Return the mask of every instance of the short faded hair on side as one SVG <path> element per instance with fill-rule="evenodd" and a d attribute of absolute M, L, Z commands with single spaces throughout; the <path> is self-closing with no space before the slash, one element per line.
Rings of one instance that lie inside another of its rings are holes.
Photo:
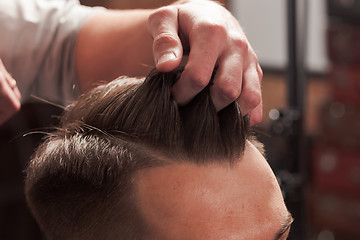
<path fill-rule="evenodd" d="M 50 133 L 36 151 L 32 158 L 28 167 L 25 187 L 27 202 L 32 212 L 48 239 L 144 239 L 148 230 L 138 210 L 134 195 L 134 181 L 136 181 L 136 172 L 141 169 L 187 161 L 197 164 L 219 163 L 231 165 L 239 159 L 244 150 L 246 140 L 249 136 L 249 119 L 242 116 L 238 104 L 234 102 L 218 113 L 211 102 L 210 91 L 211 83 L 186 106 L 178 106 L 171 94 L 171 89 L 182 73 L 182 68 L 170 72 L 164 73 L 154 70 L 144 79 L 119 78 L 107 84 L 99 86 L 81 96 L 79 100 L 65 109 L 60 125 L 54 132 Z"/>

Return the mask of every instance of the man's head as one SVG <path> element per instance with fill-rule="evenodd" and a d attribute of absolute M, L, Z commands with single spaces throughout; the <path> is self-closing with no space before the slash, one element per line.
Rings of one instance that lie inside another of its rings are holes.
<path fill-rule="evenodd" d="M 44 143 L 38 148 L 27 170 L 26 194 L 29 205 L 36 219 L 49 239 L 158 239 L 162 240 L 191 239 L 197 240 L 208 239 L 286 239 L 277 237 L 291 219 L 284 204 L 279 187 L 273 174 L 265 159 L 249 140 L 247 117 L 242 117 L 238 106 L 235 102 L 217 114 L 209 94 L 209 85 L 188 105 L 180 107 L 171 99 L 171 87 L 182 72 L 178 70 L 170 73 L 153 72 L 143 81 L 132 79 L 118 79 L 106 85 L 100 86 L 82 96 L 79 101 L 66 109 L 58 130 L 50 134 Z"/>

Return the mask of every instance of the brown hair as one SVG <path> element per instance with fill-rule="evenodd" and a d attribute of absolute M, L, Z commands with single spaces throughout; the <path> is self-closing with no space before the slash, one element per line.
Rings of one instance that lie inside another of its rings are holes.
<path fill-rule="evenodd" d="M 134 202 L 133 183 L 137 170 L 182 161 L 190 161 L 197 164 L 204 164 L 215 162 L 230 164 L 239 159 L 243 151 L 248 133 L 248 119 L 241 116 L 239 105 L 235 102 L 217 113 L 211 101 L 209 90 L 211 83 L 186 106 L 179 107 L 171 97 L 171 88 L 183 71 L 179 69 L 168 73 L 152 71 L 144 81 L 121 78 L 105 85 L 100 86 L 81 96 L 77 102 L 66 109 L 59 128 L 48 136 L 45 141 L 37 150 L 28 166 L 25 190 L 28 203 L 36 219 L 49 239 L 142 239 L 146 231 L 146 226 Z M 113 222 L 118 223 L 117 228 L 113 229 Z"/>

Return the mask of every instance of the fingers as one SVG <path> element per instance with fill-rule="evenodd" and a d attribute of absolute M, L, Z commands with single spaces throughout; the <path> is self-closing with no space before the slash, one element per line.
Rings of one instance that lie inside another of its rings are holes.
<path fill-rule="evenodd" d="M 16 84 L 16 82 L 6 70 L 1 61 L 0 59 L 0 125 L 4 123 L 5 122 L 20 109 L 21 103 L 20 104 L 21 96 L 19 90 Z"/>
<path fill-rule="evenodd" d="M 261 91 L 257 92 L 260 94 L 260 102 L 255 108 L 251 110 L 249 114 L 250 116 L 250 125 L 252 125 L 262 122 L 263 112 L 262 106 L 263 108 Z M 256 68 L 259 79 L 259 87 L 257 87 L 257 89 L 261 89 L 262 83 L 263 73 L 259 64 L 258 63 Z"/>
<path fill-rule="evenodd" d="M 217 111 L 219 111 L 231 103 L 238 99 L 241 93 L 242 89 L 243 68 L 241 56 L 237 54 L 233 54 L 232 56 L 227 56 L 220 60 L 221 64 L 218 68 L 214 79 L 214 83 L 210 90 L 213 103 Z M 243 113 L 243 109 L 241 109 Z"/>
<path fill-rule="evenodd" d="M 251 123 L 258 123 L 262 118 L 261 84 L 262 74 L 257 59 L 236 19 L 224 8 L 211 1 L 198 2 L 194 1 L 162 8 L 154 12 L 149 19 L 149 29 L 154 39 L 153 48 L 154 56 L 157 68 L 161 71 L 171 71 L 180 63 L 184 49 L 190 49 L 189 57 L 184 70 L 180 78 L 173 87 L 173 96 L 179 105 L 184 105 L 191 101 L 193 97 L 209 84 L 215 65 L 218 69 L 210 91 L 215 108 L 219 111 L 237 99 L 243 114 L 250 114 Z"/>
<path fill-rule="evenodd" d="M 148 28 L 153 38 L 153 51 L 156 68 L 160 71 L 170 71 L 177 67 L 181 61 L 183 52 L 182 44 L 178 35 L 178 12 L 177 8 L 172 6 L 167 6 L 169 7 L 164 7 L 157 10 L 151 14 L 148 20 Z"/>
<path fill-rule="evenodd" d="M 250 114 L 250 123 L 255 124 L 260 122 L 262 118 L 262 103 L 261 90 L 262 72 L 259 65 L 252 62 L 246 68 L 242 64 L 247 63 L 242 59 L 242 55 L 237 54 L 233 54 L 230 56 L 226 56 L 224 60 L 222 60 L 214 79 L 214 84 L 211 88 L 211 92 L 212 100 L 217 111 L 219 111 L 237 99 L 242 113 L 242 115 Z"/>
<path fill-rule="evenodd" d="M 250 124 L 251 126 L 257 124 L 261 122 L 263 117 L 263 110 L 262 108 L 263 106 L 261 101 L 260 104 L 256 107 L 249 113 L 250 117 Z"/>
<path fill-rule="evenodd" d="M 16 80 L 6 71 L 5 73 L 5 77 L 7 81 L 8 85 L 11 89 L 15 95 L 19 100 L 21 99 L 21 95 L 19 90 L 17 84 Z"/>
<path fill-rule="evenodd" d="M 243 77 L 242 85 L 243 87 L 238 102 L 242 111 L 243 114 L 248 114 L 253 109 L 257 107 L 261 102 L 261 76 L 259 76 L 258 71 L 257 73 L 256 67 L 250 67 L 244 72 Z"/>
<path fill-rule="evenodd" d="M 197 29 L 195 36 L 190 35 L 189 40 L 191 48 L 187 63 L 183 72 L 180 78 L 173 87 L 172 91 L 174 99 L 181 105 L 184 105 L 191 101 L 192 98 L 208 85 L 210 80 L 219 55 L 222 50 L 222 45 L 221 43 L 225 34 L 219 35 L 219 31 L 218 26 L 213 26 L 209 28 Z"/>

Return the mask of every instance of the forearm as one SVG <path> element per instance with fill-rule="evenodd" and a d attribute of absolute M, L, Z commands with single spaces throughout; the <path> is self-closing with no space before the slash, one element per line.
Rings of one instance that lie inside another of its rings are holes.
<path fill-rule="evenodd" d="M 189 102 L 208 85 L 215 67 L 218 67 L 210 90 L 214 106 L 219 111 L 234 101 L 238 101 L 243 114 L 250 114 L 252 124 L 259 122 L 262 117 L 261 86 L 262 72 L 257 60 L 255 53 L 249 44 L 240 25 L 233 15 L 224 8 L 212 1 L 195 1 L 178 1 L 171 5 L 155 10 L 115 11 L 109 12 L 90 18 L 79 33 L 76 51 L 79 81 L 81 90 L 85 91 L 101 81 L 109 81 L 120 75 L 138 76 L 147 74 L 152 67 L 156 67 L 160 71 L 170 71 L 180 65 L 184 50 L 190 50 L 184 70 L 180 78 L 172 88 L 172 94 L 175 101 L 180 105 L 184 105 Z"/>
<path fill-rule="evenodd" d="M 92 17 L 86 21 L 79 33 L 76 45 L 76 60 L 80 90 L 85 91 L 91 88 L 100 81 L 109 81 L 121 75 L 133 76 L 146 75 L 150 69 L 154 67 L 154 63 L 152 51 L 152 39 L 147 29 L 147 25 L 148 17 L 153 10 L 110 10 Z"/>

